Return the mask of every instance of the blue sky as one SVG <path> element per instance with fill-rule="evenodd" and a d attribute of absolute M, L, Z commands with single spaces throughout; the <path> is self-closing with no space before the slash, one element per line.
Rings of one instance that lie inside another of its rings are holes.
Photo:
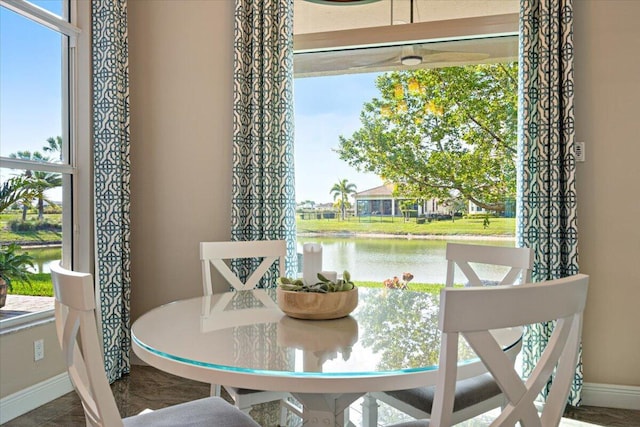
<path fill-rule="evenodd" d="M 3 7 L 0 10 L 0 153 L 4 156 L 26 148 L 31 151 L 42 150 L 47 138 L 61 135 L 61 52 L 60 48 L 61 36 L 39 24 L 24 18 Z M 53 1 L 36 3 L 45 4 L 49 10 L 59 2 Z"/>
<path fill-rule="evenodd" d="M 377 73 L 334 76 L 298 78 L 294 82 L 295 126 L 296 201 L 311 200 L 317 203 L 333 202 L 330 192 L 332 185 L 344 178 L 357 185 L 357 190 L 361 191 L 381 185 L 383 180 L 372 174 L 359 173 L 345 162 L 340 160 L 337 153 L 331 151 L 339 146 L 339 136 L 350 137 L 360 126 L 359 114 L 364 103 L 379 95 L 374 83 Z"/>
<path fill-rule="evenodd" d="M 3 7 L 0 11 L 0 100 L 0 154 L 4 156 L 26 148 L 32 151 L 41 150 L 47 138 L 61 135 L 61 91 L 59 83 L 61 79 L 60 36 L 47 28 L 21 17 Z M 358 192 L 383 184 L 376 175 L 359 173 L 345 162 L 341 161 L 333 150 L 338 147 L 338 136 L 350 137 L 360 126 L 359 117 L 363 104 L 378 95 L 374 83 L 377 73 L 336 76 L 297 78 L 294 84 L 295 112 L 296 201 L 311 200 L 317 203 L 333 202 L 330 190 L 334 183 L 344 179 L 356 184 Z M 55 13 L 60 13 L 60 0 L 44 0 L 33 2 Z"/>

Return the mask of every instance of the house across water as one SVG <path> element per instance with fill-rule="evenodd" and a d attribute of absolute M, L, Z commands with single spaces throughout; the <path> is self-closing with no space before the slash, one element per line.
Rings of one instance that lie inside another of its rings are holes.
<path fill-rule="evenodd" d="M 360 192 L 354 194 L 355 204 L 355 216 L 368 216 L 372 215 L 391 216 L 404 216 L 408 210 L 410 214 L 407 216 L 421 216 L 448 215 L 450 210 L 445 204 L 434 198 L 413 203 L 411 206 L 405 206 L 404 202 L 416 200 L 394 195 L 394 184 L 386 184 Z"/>

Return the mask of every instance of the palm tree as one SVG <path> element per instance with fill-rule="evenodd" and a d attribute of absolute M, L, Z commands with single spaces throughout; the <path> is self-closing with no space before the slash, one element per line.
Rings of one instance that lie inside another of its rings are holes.
<path fill-rule="evenodd" d="M 343 219 L 344 217 L 345 210 L 351 208 L 351 203 L 348 201 L 343 201 L 343 199 L 339 199 L 334 202 L 333 207 L 341 211 L 342 213 Z"/>
<path fill-rule="evenodd" d="M 45 197 L 44 193 L 46 190 L 62 186 L 62 178 L 60 174 L 47 172 L 34 172 L 33 175 L 35 179 L 34 184 L 34 190 L 37 199 L 38 219 L 41 222 L 44 218 L 44 202 L 46 201 L 50 206 L 54 203 Z"/>
<path fill-rule="evenodd" d="M 0 213 L 18 201 L 33 197 L 32 191 L 29 184 L 28 179 L 22 176 L 15 176 L 4 182 L 0 187 Z"/>
<path fill-rule="evenodd" d="M 25 221 L 28 208 L 31 202 L 31 195 L 37 199 L 38 213 L 38 220 L 42 221 L 44 218 L 44 202 L 51 204 L 53 203 L 44 196 L 44 192 L 49 189 L 58 187 L 62 185 L 62 179 L 60 174 L 41 171 L 24 170 L 23 176 L 27 179 L 26 184 L 31 191 L 27 192 L 27 197 L 23 197 L 23 203 L 22 220 Z M 34 161 L 47 162 L 51 160 L 37 151 L 32 153 L 29 151 L 17 151 L 19 152 L 10 154 L 11 158 Z"/>
<path fill-rule="evenodd" d="M 334 201 L 339 198 L 340 200 L 341 215 L 343 220 L 346 218 L 346 210 L 348 203 L 349 205 L 348 199 L 349 195 L 355 193 L 357 189 L 356 185 L 352 183 L 349 183 L 347 179 L 341 179 L 340 181 L 333 185 L 329 193 L 333 195 Z"/>
<path fill-rule="evenodd" d="M 54 137 L 50 137 L 46 140 L 48 144 L 43 147 L 43 151 L 49 153 L 56 154 L 57 152 L 57 157 L 56 162 L 60 162 L 62 159 L 62 144 L 63 142 L 61 136 Z"/>

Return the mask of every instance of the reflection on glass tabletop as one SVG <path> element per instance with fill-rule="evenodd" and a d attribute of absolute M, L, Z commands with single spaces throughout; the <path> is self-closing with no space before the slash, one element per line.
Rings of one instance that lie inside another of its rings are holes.
<path fill-rule="evenodd" d="M 359 288 L 359 304 L 350 316 L 333 320 L 300 320 L 289 317 L 282 313 L 275 303 L 275 289 L 232 292 L 174 302 L 152 310 L 139 318 L 132 327 L 132 338 L 136 344 L 153 353 L 190 364 L 226 370 L 298 377 L 315 376 L 357 376 L 380 375 L 433 370 L 437 369 L 440 341 L 438 328 L 439 294 L 403 290 Z M 507 346 L 514 345 L 522 332 L 518 329 L 501 331 L 499 340 Z M 477 360 L 474 353 L 464 342 L 459 351 L 460 364 Z"/>

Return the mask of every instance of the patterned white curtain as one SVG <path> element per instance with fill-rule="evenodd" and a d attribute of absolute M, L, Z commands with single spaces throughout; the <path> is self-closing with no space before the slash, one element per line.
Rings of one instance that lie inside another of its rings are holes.
<path fill-rule="evenodd" d="M 93 135 L 94 143 L 94 168 L 96 291 L 100 301 L 105 363 L 105 369 L 110 383 L 130 371 L 130 194 L 130 160 L 128 54 L 127 17 L 127 0 L 92 0 Z"/>
<path fill-rule="evenodd" d="M 518 206 L 517 237 L 519 246 L 534 248 L 535 256 L 533 274 L 534 281 L 560 278 L 578 273 L 577 226 L 574 141 L 573 12 L 572 0 L 521 0 L 520 17 L 520 112 Z M 529 373 L 540 356 L 553 328 L 553 323 L 536 325 L 526 330 L 523 347 L 523 368 L 525 376 Z M 579 405 L 581 398 L 582 376 L 582 362 L 580 356 L 569 404 Z"/>
<path fill-rule="evenodd" d="M 295 216 L 293 100 L 293 0 L 236 0 L 235 6 L 234 63 L 234 97 L 232 227 L 232 240 L 287 240 L 287 275 L 294 275 L 296 266 L 296 237 Z M 238 262 L 233 265 L 240 277 L 245 278 L 255 267 L 255 263 Z M 275 286 L 277 275 L 274 268 L 261 282 L 261 286 Z"/>

